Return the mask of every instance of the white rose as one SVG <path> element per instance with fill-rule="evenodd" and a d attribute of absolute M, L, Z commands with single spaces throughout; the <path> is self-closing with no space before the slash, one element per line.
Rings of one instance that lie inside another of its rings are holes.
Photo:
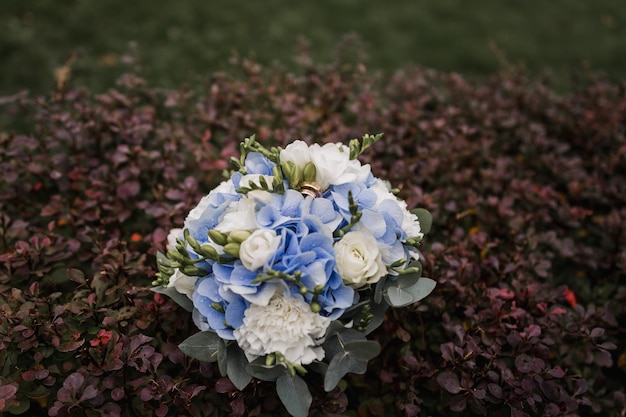
<path fill-rule="evenodd" d="M 246 239 L 241 244 L 239 254 L 239 258 L 244 266 L 249 270 L 254 271 L 264 266 L 275 254 L 281 242 L 281 238 L 272 230 L 262 229 L 264 230 L 256 230 Z"/>
<path fill-rule="evenodd" d="M 191 301 L 192 295 L 195 289 L 195 285 L 198 277 L 192 277 L 187 275 L 183 273 L 178 269 L 176 269 L 173 275 L 169 279 L 168 287 L 173 287 L 178 292 L 187 296 Z"/>
<path fill-rule="evenodd" d="M 382 261 L 382 257 L 376 240 L 369 232 L 361 231 L 352 231 L 346 235 L 334 245 L 337 263 L 337 270 L 342 277 L 345 284 L 355 288 L 359 288 L 366 285 L 378 282 L 380 278 L 386 275 L 387 271 L 386 267 Z"/>
<path fill-rule="evenodd" d="M 309 146 L 304 142 L 300 140 L 296 140 L 288 145 L 285 149 L 281 150 L 280 155 L 280 163 L 289 162 L 293 162 L 297 166 L 303 168 L 307 163 L 311 161 Z"/>
<path fill-rule="evenodd" d="M 283 289 L 279 288 L 266 306 L 253 304 L 245 311 L 242 325 L 233 332 L 235 339 L 250 361 L 257 357 L 278 352 L 282 353 L 289 362 L 306 365 L 316 360 L 323 360 L 325 352 L 320 345 L 331 320 L 313 312 L 310 305 L 305 302 L 300 295 L 284 296 Z"/>

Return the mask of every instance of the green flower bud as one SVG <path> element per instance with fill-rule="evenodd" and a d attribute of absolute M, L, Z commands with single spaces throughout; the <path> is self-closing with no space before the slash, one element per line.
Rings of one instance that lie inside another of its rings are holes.
<path fill-rule="evenodd" d="M 312 312 L 317 313 L 319 313 L 321 310 L 321 306 L 317 303 L 315 302 L 311 304 L 311 308 Z"/>
<path fill-rule="evenodd" d="M 178 251 L 174 249 L 168 249 L 167 252 L 167 257 L 173 260 L 179 261 L 180 262 L 184 261 L 185 257 Z"/>
<path fill-rule="evenodd" d="M 316 177 L 316 169 L 315 165 L 311 162 L 309 162 L 304 166 L 303 171 L 303 180 L 306 181 L 311 182 L 315 181 Z"/>
<path fill-rule="evenodd" d="M 275 364 L 276 358 L 275 354 L 270 354 L 266 356 L 265 365 L 267 366 L 271 366 Z"/>
<path fill-rule="evenodd" d="M 230 232 L 228 236 L 228 242 L 242 243 L 245 240 L 251 235 L 251 232 L 244 230 L 235 230 L 237 231 Z"/>
<path fill-rule="evenodd" d="M 195 266 L 191 265 L 186 265 L 181 268 L 181 270 L 185 275 L 192 276 L 203 276 L 207 274 L 208 273 L 204 270 Z"/>
<path fill-rule="evenodd" d="M 301 375 L 305 375 L 307 372 L 307 371 L 302 365 L 294 363 L 293 366 L 297 372 Z"/>
<path fill-rule="evenodd" d="M 209 239 L 221 246 L 225 245 L 228 238 L 229 237 L 225 234 L 217 230 L 214 229 L 210 229 L 212 230 L 209 230 Z"/>
<path fill-rule="evenodd" d="M 236 258 L 239 258 L 240 247 L 240 243 L 231 242 L 224 245 L 224 252 L 229 255 Z"/>
<path fill-rule="evenodd" d="M 211 259 L 215 259 L 217 256 L 217 252 L 215 248 L 208 244 L 203 244 L 197 251 L 198 254 L 207 258 Z"/>

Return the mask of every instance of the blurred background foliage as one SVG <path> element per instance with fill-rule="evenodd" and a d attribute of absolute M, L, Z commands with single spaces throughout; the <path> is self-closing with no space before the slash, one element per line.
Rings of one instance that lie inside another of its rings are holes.
<path fill-rule="evenodd" d="M 366 62 L 370 69 L 388 72 L 414 64 L 445 71 L 459 72 L 469 77 L 480 77 L 495 71 L 524 68 L 532 74 L 548 73 L 558 87 L 567 87 L 572 72 L 580 69 L 606 72 L 611 78 L 621 78 L 626 64 L 626 8 L 621 0 L 574 1 L 570 0 L 482 0 L 396 0 L 392 1 L 320 0 L 315 2 L 274 0 L 255 2 L 240 0 L 180 0 L 176 1 L 140 0 L 64 0 L 4 0 L 0 6 L 0 94 L 12 94 L 23 89 L 36 93 L 46 92 L 71 71 L 71 82 L 101 91 L 111 86 L 132 54 L 145 77 L 154 85 L 168 87 L 196 84 L 199 78 L 215 71 L 229 68 L 228 59 L 234 56 L 251 57 L 262 64 L 294 67 L 297 48 L 306 43 L 315 62 L 329 62 L 338 51 L 338 45 L 348 37 L 348 48 L 342 52 L 356 54 L 355 60 Z"/>

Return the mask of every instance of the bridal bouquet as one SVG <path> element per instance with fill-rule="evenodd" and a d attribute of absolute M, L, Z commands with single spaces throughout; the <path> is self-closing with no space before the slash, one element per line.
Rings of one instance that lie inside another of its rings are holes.
<path fill-rule="evenodd" d="M 344 144 L 307 145 L 304 141 L 295 141 L 284 148 L 265 148 L 252 137 L 242 142 L 240 159 L 232 158 L 235 168 L 226 180 L 206 195 L 188 215 L 182 229 L 173 229 L 169 235 L 167 252 L 158 254 L 159 269 L 154 290 L 167 295 L 190 312 L 199 332 L 182 342 L 179 348 L 186 354 L 202 361 L 217 362 L 221 373 L 227 376 L 238 389 L 243 390 L 253 378 L 275 382 L 278 395 L 290 414 L 297 417 L 307 415 L 313 398 L 303 377 L 308 372 L 322 373 L 325 391 L 331 391 L 348 372 L 364 374 L 369 360 L 377 356 L 381 348 L 377 342 L 367 340 L 366 335 L 381 324 L 386 308 L 406 306 L 427 296 L 435 286 L 434 280 L 421 277 L 419 244 L 432 223 L 429 213 L 422 209 L 409 211 L 405 202 L 397 198 L 388 183 L 373 176 L 369 165 L 363 165 L 356 158 L 382 135 L 367 135 Z"/>

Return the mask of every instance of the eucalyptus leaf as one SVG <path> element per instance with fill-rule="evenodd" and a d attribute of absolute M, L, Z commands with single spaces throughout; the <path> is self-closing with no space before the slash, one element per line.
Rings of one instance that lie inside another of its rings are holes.
<path fill-rule="evenodd" d="M 296 417 L 307 417 L 312 400 L 312 396 L 305 381 L 297 375 L 292 377 L 286 373 L 277 379 L 276 384 L 277 393 L 283 404 L 291 416 Z"/>
<path fill-rule="evenodd" d="M 201 331 L 191 336 L 182 342 L 179 347 L 182 352 L 191 357 L 206 362 L 214 362 L 218 360 L 218 353 L 223 342 L 217 334 L 211 331 Z"/>
<path fill-rule="evenodd" d="M 249 374 L 255 378 L 265 381 L 276 381 L 280 376 L 288 374 L 286 367 L 280 364 L 266 365 L 265 361 L 265 357 L 260 357 L 255 360 L 247 365 L 246 369 Z"/>
<path fill-rule="evenodd" d="M 420 301 L 427 296 L 433 291 L 436 286 L 436 281 L 425 277 L 420 278 L 416 284 L 406 289 L 408 291 L 412 294 L 414 298 L 414 302 Z"/>
<path fill-rule="evenodd" d="M 374 289 L 374 302 L 379 304 L 382 300 L 383 296 L 383 292 L 385 285 L 386 282 L 388 278 L 388 274 L 387 276 L 382 277 L 376 285 Z"/>
<path fill-rule="evenodd" d="M 333 336 L 345 329 L 345 327 L 343 323 L 337 320 L 335 320 L 331 322 L 326 331 L 325 337 L 327 341 L 328 340 Z"/>
<path fill-rule="evenodd" d="M 327 339 L 323 346 L 327 358 L 333 357 L 339 353 L 345 352 L 345 345 L 350 342 L 366 340 L 364 334 L 356 330 L 352 329 L 348 329 L 344 328 L 344 329 L 338 332 L 332 337 Z"/>
<path fill-rule="evenodd" d="M 249 363 L 242 350 L 237 344 L 234 343 L 228 346 L 227 363 L 227 375 L 235 387 L 241 391 L 249 384 L 253 377 L 248 373 L 247 368 Z"/>
<path fill-rule="evenodd" d="M 329 392 L 336 387 L 340 380 L 349 372 L 360 374 L 363 374 L 367 368 L 367 361 L 362 360 L 355 358 L 351 352 L 344 351 L 336 354 L 330 362 L 324 378 L 324 387 L 325 391 Z"/>
<path fill-rule="evenodd" d="M 412 209 L 412 213 L 416 215 L 420 224 L 420 228 L 422 233 L 426 234 L 430 232 L 432 224 L 432 216 L 430 212 L 425 209 L 421 208 Z"/>
<path fill-rule="evenodd" d="M 325 375 L 327 371 L 328 367 L 328 364 L 324 362 L 319 361 L 315 361 L 308 365 L 308 369 L 311 371 L 321 375 Z"/>
<path fill-rule="evenodd" d="M 391 305 L 395 307 L 403 307 L 421 300 L 430 294 L 437 284 L 434 280 L 423 277 L 417 280 L 412 286 L 405 286 L 401 283 L 395 286 L 389 286 L 389 287 L 385 296 L 385 300 Z"/>
<path fill-rule="evenodd" d="M 401 307 L 409 305 L 413 303 L 413 295 L 407 291 L 403 288 L 397 287 L 392 287 L 387 290 L 385 299 L 389 302 L 389 304 L 395 307 Z"/>
<path fill-rule="evenodd" d="M 176 303 L 184 309 L 189 312 L 193 312 L 193 304 L 191 300 L 184 294 L 179 293 L 174 287 L 169 287 L 157 286 L 150 289 L 154 292 L 165 295 L 172 299 Z"/>
<path fill-rule="evenodd" d="M 324 384 L 324 389 L 328 391 L 332 390 L 343 377 L 346 373 L 351 372 L 361 374 L 365 372 L 367 368 L 367 362 L 380 353 L 380 345 L 376 342 L 366 340 L 362 333 L 347 329 L 342 332 L 337 334 L 331 342 L 328 347 L 325 345 L 327 356 L 332 358 L 325 373 Z"/>
<path fill-rule="evenodd" d="M 227 375 L 227 365 L 228 351 L 226 343 L 221 339 L 220 340 L 220 347 L 218 350 L 217 358 L 218 366 L 220 373 L 223 377 Z"/>
<path fill-rule="evenodd" d="M 368 361 L 373 358 L 377 356 L 381 351 L 381 347 L 379 343 L 374 341 L 366 340 L 356 341 L 350 342 L 345 345 L 345 350 L 357 360 L 360 361 Z"/>

